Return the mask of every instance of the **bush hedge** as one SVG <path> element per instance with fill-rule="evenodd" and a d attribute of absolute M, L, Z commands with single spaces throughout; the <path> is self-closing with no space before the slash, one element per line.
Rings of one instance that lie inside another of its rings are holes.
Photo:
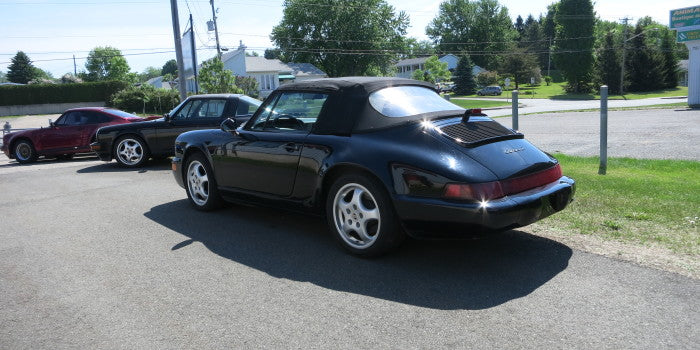
<path fill-rule="evenodd" d="M 72 83 L 64 84 L 41 84 L 0 86 L 0 106 L 60 103 L 85 102 L 109 101 L 110 96 L 116 92 L 125 89 L 129 83 L 118 81 L 110 81 L 108 82 Z"/>
<path fill-rule="evenodd" d="M 110 106 L 129 112 L 136 113 L 152 113 L 161 114 L 169 111 L 177 105 L 180 101 L 178 91 L 169 89 L 157 89 L 150 85 L 145 84 L 139 87 L 129 87 L 112 95 L 109 101 Z"/>

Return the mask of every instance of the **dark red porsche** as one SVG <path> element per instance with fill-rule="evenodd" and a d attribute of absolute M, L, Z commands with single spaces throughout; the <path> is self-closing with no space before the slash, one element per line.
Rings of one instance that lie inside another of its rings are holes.
<path fill-rule="evenodd" d="M 3 136 L 2 151 L 10 158 L 14 158 L 21 164 L 33 162 L 40 156 L 51 156 L 71 158 L 75 153 L 91 153 L 90 144 L 94 140 L 97 130 L 102 126 L 126 123 L 145 120 L 144 118 L 115 109 L 100 107 L 89 107 L 66 110 L 55 122 L 49 122 L 51 126 L 9 133 Z"/>

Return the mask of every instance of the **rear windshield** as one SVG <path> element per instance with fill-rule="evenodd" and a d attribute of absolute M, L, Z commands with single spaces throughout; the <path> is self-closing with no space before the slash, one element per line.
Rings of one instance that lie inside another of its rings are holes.
<path fill-rule="evenodd" d="M 396 118 L 404 117 L 433 112 L 448 111 L 464 111 L 464 109 L 446 100 L 429 88 L 417 86 L 398 86 L 385 88 L 374 92 L 369 96 L 369 101 L 372 107 L 384 116 Z"/>

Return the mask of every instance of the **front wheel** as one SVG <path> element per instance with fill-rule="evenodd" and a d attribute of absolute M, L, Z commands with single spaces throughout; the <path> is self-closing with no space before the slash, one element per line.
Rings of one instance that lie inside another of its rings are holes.
<path fill-rule="evenodd" d="M 375 256 L 383 254 L 399 245 L 404 240 L 404 234 L 398 224 L 389 196 L 380 184 L 369 177 L 357 174 L 343 176 L 338 179 L 329 190 L 326 202 L 326 214 L 328 223 L 332 232 L 342 246 L 353 254 L 364 256 Z"/>
<path fill-rule="evenodd" d="M 198 210 L 205 211 L 209 211 L 217 209 L 221 207 L 223 203 L 215 180 L 213 171 L 208 161 L 204 155 L 200 153 L 196 153 L 186 159 L 185 166 L 186 171 L 185 178 L 185 184 L 189 202 Z"/>
<path fill-rule="evenodd" d="M 14 145 L 14 154 L 15 158 L 20 164 L 24 164 L 31 163 L 37 160 L 38 157 L 35 149 L 33 145 L 30 141 L 26 140 L 22 140 Z"/>
<path fill-rule="evenodd" d="M 128 135 L 117 139 L 115 148 L 114 146 L 113 156 L 120 165 L 127 167 L 140 167 L 148 160 L 149 156 L 148 150 L 144 142 L 140 137 Z"/>

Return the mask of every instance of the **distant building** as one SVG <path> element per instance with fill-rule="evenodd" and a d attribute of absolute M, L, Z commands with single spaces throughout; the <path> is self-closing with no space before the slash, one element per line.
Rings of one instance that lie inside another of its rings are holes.
<path fill-rule="evenodd" d="M 155 77 L 148 80 L 145 84 L 148 84 L 153 86 L 156 88 L 160 88 L 168 89 L 172 88 L 170 82 L 162 80 L 165 78 L 162 76 L 158 76 L 160 77 Z"/>
<path fill-rule="evenodd" d="M 402 60 L 396 63 L 396 77 L 405 78 L 412 78 L 413 74 L 416 70 L 425 70 L 424 65 L 429 56 L 425 57 L 406 59 Z M 452 54 L 448 54 L 438 58 L 439 61 L 447 63 L 447 67 L 450 72 L 454 72 L 459 61 L 458 57 Z M 478 66 L 474 65 L 472 72 L 474 76 L 486 70 Z"/>
<path fill-rule="evenodd" d="M 241 43 L 237 49 L 223 54 L 221 58 L 224 65 L 224 69 L 230 70 L 235 76 L 248 76 L 253 77 L 257 80 L 259 88 L 259 96 L 263 98 L 267 97 L 273 91 L 282 84 L 293 81 L 327 77 L 327 74 L 310 63 L 284 63 L 277 59 L 267 59 L 263 57 L 255 56 L 246 56 L 245 50 L 246 46 Z M 188 79 L 188 91 L 194 91 L 193 84 L 189 84 L 195 80 L 191 75 Z"/>

